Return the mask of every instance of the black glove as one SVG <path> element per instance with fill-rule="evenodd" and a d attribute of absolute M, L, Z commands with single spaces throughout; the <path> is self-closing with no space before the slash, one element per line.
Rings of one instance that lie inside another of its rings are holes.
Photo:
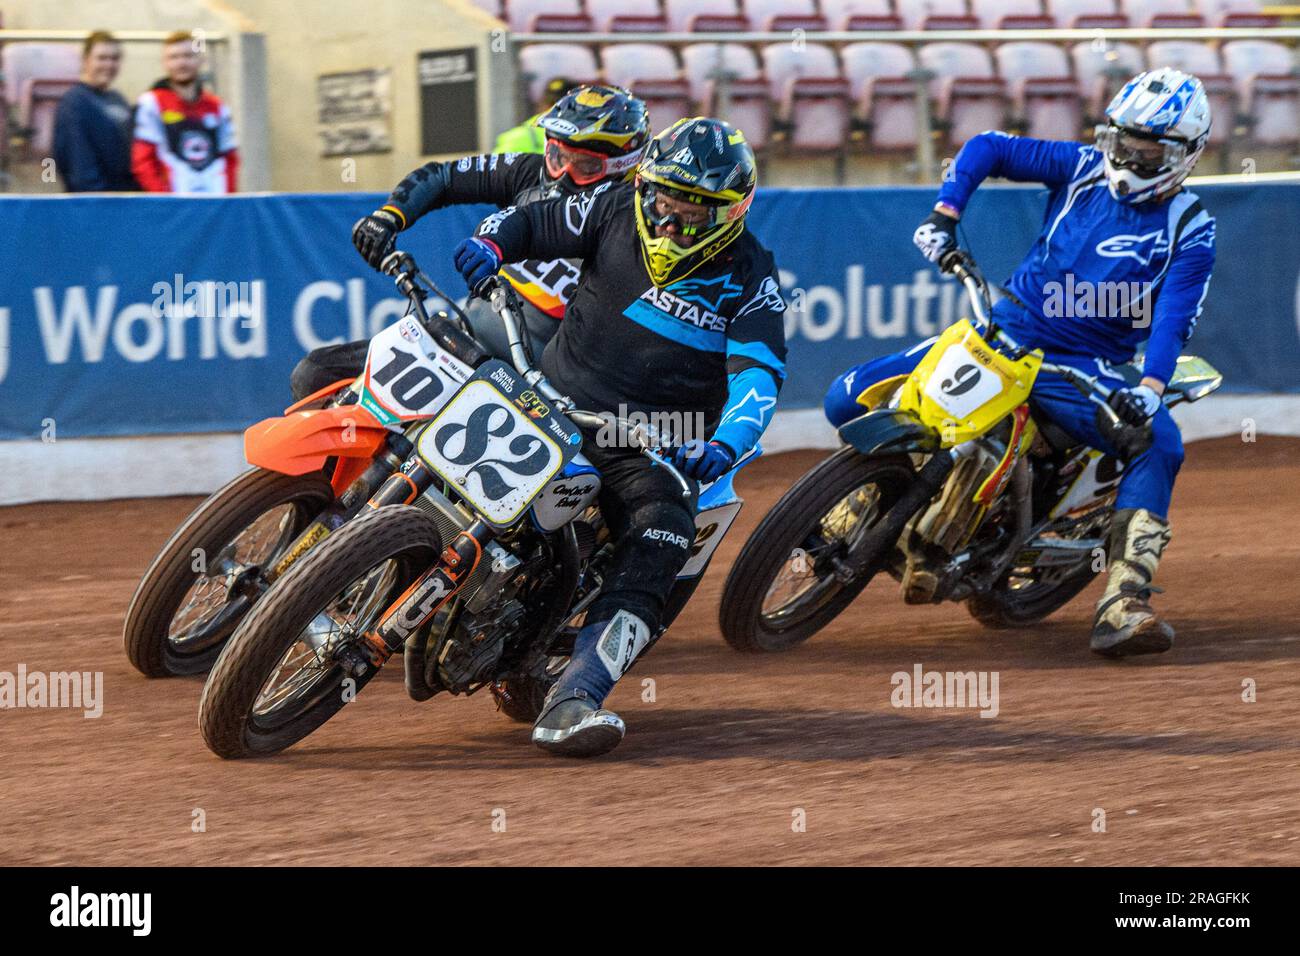
<path fill-rule="evenodd" d="M 1120 389 L 1112 392 L 1107 401 L 1122 421 L 1129 425 L 1140 426 L 1148 422 L 1160 408 L 1162 403 L 1160 396 L 1151 387 L 1144 385 L 1139 385 L 1135 387 Z"/>
<path fill-rule="evenodd" d="M 914 244 L 930 262 L 938 264 L 945 253 L 957 247 L 956 235 L 957 219 L 935 210 L 914 231 L 913 240 Z"/>
<path fill-rule="evenodd" d="M 393 251 L 396 235 L 402 227 L 397 216 L 385 210 L 379 210 L 357 221 L 352 230 L 352 242 L 362 257 L 372 268 L 379 269 L 384 259 Z"/>

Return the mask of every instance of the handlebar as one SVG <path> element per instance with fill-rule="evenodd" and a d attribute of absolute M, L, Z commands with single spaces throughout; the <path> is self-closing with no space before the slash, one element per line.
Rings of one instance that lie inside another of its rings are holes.
<path fill-rule="evenodd" d="M 423 326 L 441 347 L 474 368 L 490 357 L 469 331 L 468 319 L 464 312 L 423 273 L 409 253 L 395 250 L 382 261 L 379 271 L 394 278 L 396 287 L 409 301 L 412 309 Z M 459 327 L 451 322 L 442 314 L 430 315 L 424 305 L 430 292 L 446 301 L 456 313 L 460 321 Z"/>
<path fill-rule="evenodd" d="M 1031 352 L 993 322 L 991 300 L 987 283 L 970 254 L 962 250 L 952 250 L 941 258 L 939 265 L 940 271 L 955 275 L 966 289 L 972 308 L 985 336 L 1004 346 L 1017 358 Z M 1040 368 L 1064 379 L 1097 404 L 1114 425 L 1121 424 L 1119 417 L 1106 400 L 1116 391 L 1099 378 L 1069 366 L 1043 361 Z"/>

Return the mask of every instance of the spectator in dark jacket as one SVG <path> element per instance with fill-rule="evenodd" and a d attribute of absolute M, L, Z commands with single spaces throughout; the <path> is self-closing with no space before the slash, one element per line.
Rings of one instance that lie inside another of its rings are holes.
<path fill-rule="evenodd" d="M 109 87 L 118 75 L 122 58 L 122 47 L 110 32 L 98 31 L 88 37 L 83 47 L 82 71 L 78 83 L 61 98 L 56 113 L 53 148 L 56 170 L 68 192 L 115 191 L 134 191 L 138 188 L 131 171 L 132 111 L 128 101 Z"/>

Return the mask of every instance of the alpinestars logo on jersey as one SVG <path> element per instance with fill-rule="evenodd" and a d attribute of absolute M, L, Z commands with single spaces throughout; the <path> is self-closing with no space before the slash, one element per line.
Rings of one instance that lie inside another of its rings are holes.
<path fill-rule="evenodd" d="M 1167 253 L 1169 244 L 1162 229 L 1141 236 L 1129 234 L 1113 236 L 1098 243 L 1095 248 L 1098 255 L 1110 258 L 1132 257 L 1144 266 L 1149 266 L 1154 259 Z"/>
<path fill-rule="evenodd" d="M 660 311 L 669 315 L 676 319 L 693 324 L 699 328 L 710 331 L 725 332 L 728 319 L 714 311 L 696 304 L 666 289 L 661 289 L 652 285 L 642 293 L 639 299 L 652 305 Z"/>

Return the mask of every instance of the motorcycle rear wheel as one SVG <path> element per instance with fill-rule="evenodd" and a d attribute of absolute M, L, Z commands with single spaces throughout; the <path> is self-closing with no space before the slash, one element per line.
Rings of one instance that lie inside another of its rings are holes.
<path fill-rule="evenodd" d="M 227 558 L 232 571 L 273 564 L 335 497 L 329 481 L 321 474 L 292 476 L 257 468 L 244 472 L 206 499 L 171 536 L 145 573 L 130 603 L 123 628 L 123 647 L 132 665 L 148 678 L 201 674 L 209 670 L 247 609 L 247 601 L 230 597 L 226 585 L 227 573 L 218 569 Z"/>

